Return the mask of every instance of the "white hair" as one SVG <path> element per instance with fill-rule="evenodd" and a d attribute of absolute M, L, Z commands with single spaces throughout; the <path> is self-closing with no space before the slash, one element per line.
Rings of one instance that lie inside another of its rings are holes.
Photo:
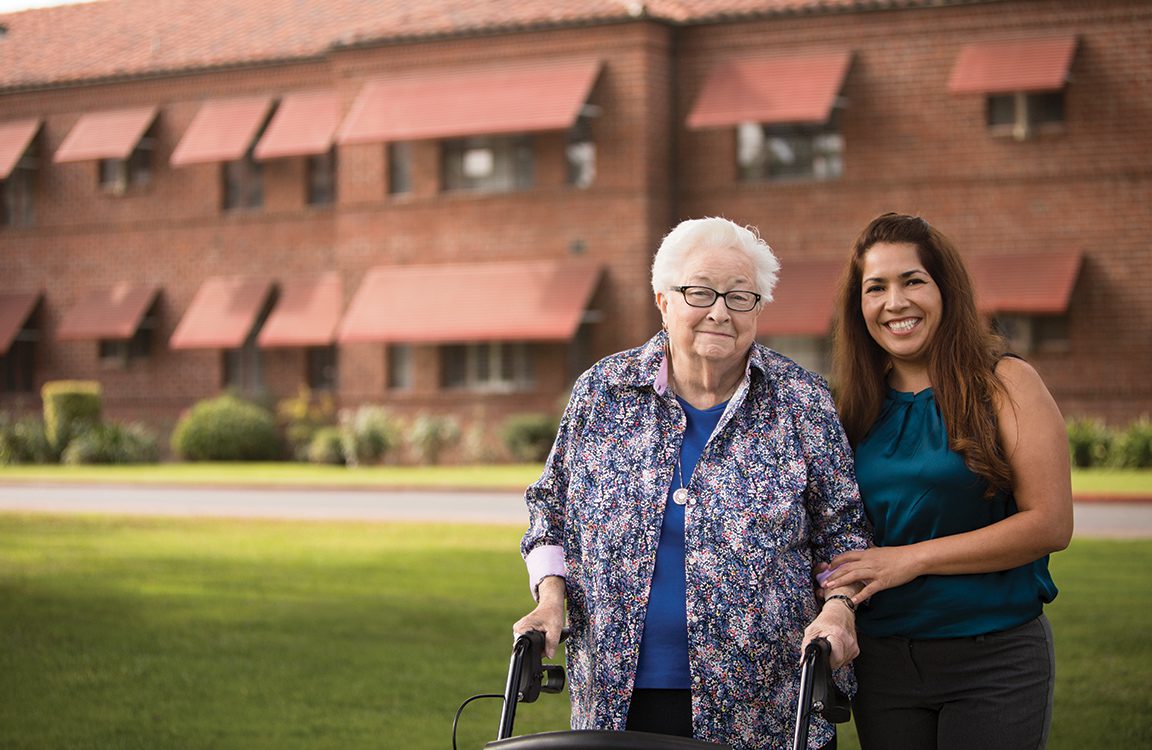
<path fill-rule="evenodd" d="M 743 251 L 753 263 L 756 270 L 756 292 L 761 295 L 763 303 L 771 302 L 780 264 L 769 245 L 761 238 L 755 227 L 742 227 L 727 219 L 718 217 L 684 220 L 671 230 L 664 238 L 654 257 L 652 268 L 652 288 L 655 293 L 666 292 L 682 283 L 680 274 L 687 257 L 693 251 L 705 248 L 737 249 Z"/>

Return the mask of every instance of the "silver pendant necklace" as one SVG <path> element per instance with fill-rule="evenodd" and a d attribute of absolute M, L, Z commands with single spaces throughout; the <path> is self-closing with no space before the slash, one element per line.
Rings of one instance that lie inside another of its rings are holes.
<path fill-rule="evenodd" d="M 684 484 L 685 480 L 682 465 L 682 456 L 678 455 L 678 467 L 679 471 L 680 487 L 673 492 L 673 501 L 678 505 L 683 506 L 690 503 L 689 493 Z"/>

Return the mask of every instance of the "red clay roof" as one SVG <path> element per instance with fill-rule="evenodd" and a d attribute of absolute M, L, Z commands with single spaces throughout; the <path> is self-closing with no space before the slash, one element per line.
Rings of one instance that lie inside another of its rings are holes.
<path fill-rule="evenodd" d="M 339 46 L 421 37 L 463 35 L 495 31 L 622 21 L 643 17 L 671 23 L 688 23 L 754 16 L 765 16 L 959 4 L 975 0 L 646 0 L 515 0 L 291 0 L 102 0 L 0 15 L 0 25 L 7 29 L 0 38 L 0 90 L 315 57 Z"/>

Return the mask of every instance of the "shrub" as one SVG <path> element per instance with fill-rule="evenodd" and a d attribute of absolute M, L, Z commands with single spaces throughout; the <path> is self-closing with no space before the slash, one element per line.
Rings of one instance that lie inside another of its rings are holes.
<path fill-rule="evenodd" d="M 307 447 L 306 454 L 307 460 L 313 463 L 328 464 L 341 464 L 345 462 L 345 458 L 343 446 L 343 436 L 341 428 L 334 426 L 321 427 L 315 431 Z"/>
<path fill-rule="evenodd" d="M 101 385 L 94 381 L 54 381 L 43 384 L 41 394 L 43 403 L 44 427 L 47 439 L 56 455 L 60 455 L 74 436 L 101 423 Z"/>
<path fill-rule="evenodd" d="M 1111 431 L 1101 420 L 1088 418 L 1080 418 L 1067 421 L 1067 428 L 1071 461 L 1073 466 L 1083 468 L 1103 466 L 1107 464 L 1110 449 L 1113 439 Z"/>
<path fill-rule="evenodd" d="M 420 462 L 426 464 L 437 464 L 444 450 L 454 444 L 460 437 L 459 423 L 451 417 L 441 417 L 423 414 L 417 417 L 414 421 L 408 434 L 409 443 Z"/>
<path fill-rule="evenodd" d="M 377 405 L 365 404 L 353 411 L 345 410 L 341 415 L 341 428 L 343 440 L 343 452 L 346 464 L 351 466 L 382 461 L 389 451 L 395 447 L 398 441 L 399 428 L 396 422 L 384 407 Z"/>
<path fill-rule="evenodd" d="M 308 460 L 314 435 L 323 427 L 335 425 L 336 409 L 331 395 L 326 393 L 316 396 L 307 386 L 300 386 L 296 396 L 282 400 L 276 406 L 277 417 L 284 431 L 285 438 L 293 457 L 297 460 Z"/>
<path fill-rule="evenodd" d="M 1146 415 L 1131 424 L 1115 438 L 1111 453 L 1111 465 L 1121 468 L 1132 468 L 1137 469 L 1152 468 L 1152 420 Z"/>
<path fill-rule="evenodd" d="M 275 421 L 270 411 L 258 405 L 229 394 L 196 403 L 179 421 L 173 432 L 171 442 L 172 450 L 177 456 L 190 461 L 238 461 L 273 460 L 279 458 L 281 449 Z"/>
<path fill-rule="evenodd" d="M 37 418 L 29 417 L 14 422 L 5 414 L 0 414 L 0 465 L 29 464 L 43 464 L 55 462 L 55 454 L 45 434 L 43 421 Z"/>
<path fill-rule="evenodd" d="M 502 429 L 503 440 L 510 453 L 518 460 L 524 462 L 539 462 L 546 459 L 554 441 L 558 427 L 558 420 L 548 414 L 540 413 L 512 415 L 505 422 Z"/>
<path fill-rule="evenodd" d="M 141 424 L 120 425 L 116 424 L 102 424 L 91 428 L 74 437 L 62 454 L 62 462 L 66 464 L 124 464 L 155 463 L 159 460 L 158 438 L 149 430 Z"/>

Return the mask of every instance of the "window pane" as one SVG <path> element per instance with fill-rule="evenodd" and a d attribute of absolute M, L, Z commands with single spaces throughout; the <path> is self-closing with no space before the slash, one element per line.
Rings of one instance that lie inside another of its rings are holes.
<path fill-rule="evenodd" d="M 35 189 L 37 173 L 34 160 L 25 156 L 9 174 L 8 179 L 0 182 L 0 225 L 16 227 L 24 227 L 33 225 L 35 218 Z"/>
<path fill-rule="evenodd" d="M 224 193 L 223 200 L 225 209 L 260 208 L 263 204 L 263 165 L 254 159 L 249 151 L 244 159 L 223 163 Z"/>
<path fill-rule="evenodd" d="M 388 387 L 392 389 L 411 389 L 412 381 L 411 371 L 412 367 L 412 350 L 410 345 L 402 344 L 390 345 L 387 350 L 388 364 Z"/>
<path fill-rule="evenodd" d="M 449 345 L 441 348 L 441 385 L 445 388 L 464 388 L 467 384 L 467 348 L 462 345 Z"/>
<path fill-rule="evenodd" d="M 443 182 L 445 190 L 469 190 L 503 192 L 530 188 L 534 181 L 534 161 L 532 139 L 526 136 L 492 137 L 447 140 L 443 142 Z"/>
<path fill-rule="evenodd" d="M 35 389 L 35 343 L 31 340 L 18 338 L 10 346 L 6 354 L 0 358 L 0 368 L 3 378 L 3 391 L 7 393 L 32 393 Z"/>
<path fill-rule="evenodd" d="M 310 347 L 306 349 L 308 385 L 312 390 L 333 390 L 337 384 L 337 348 L 333 345 L 321 347 Z"/>
<path fill-rule="evenodd" d="M 1063 91 L 1028 94 L 1028 108 L 1030 124 L 1036 125 L 1065 122 Z"/>
<path fill-rule="evenodd" d="M 411 191 L 411 177 L 412 145 L 408 142 L 398 142 L 388 144 L 389 178 L 388 190 L 390 194 L 403 194 Z"/>
<path fill-rule="evenodd" d="M 999 94 L 987 96 L 987 122 L 988 126 L 1011 125 L 1016 121 L 1015 106 L 1015 96 L 1011 94 Z"/>
<path fill-rule="evenodd" d="M 590 119 L 585 115 L 581 115 L 568 133 L 568 143 L 566 149 L 566 156 L 568 164 L 567 185 L 583 189 L 593 184 L 596 176 L 596 145 L 593 140 Z"/>
<path fill-rule="evenodd" d="M 308 194 L 307 199 L 309 205 L 330 205 L 335 202 L 336 190 L 336 169 L 337 161 L 335 151 L 331 150 L 327 153 L 308 157 L 307 164 Z"/>

